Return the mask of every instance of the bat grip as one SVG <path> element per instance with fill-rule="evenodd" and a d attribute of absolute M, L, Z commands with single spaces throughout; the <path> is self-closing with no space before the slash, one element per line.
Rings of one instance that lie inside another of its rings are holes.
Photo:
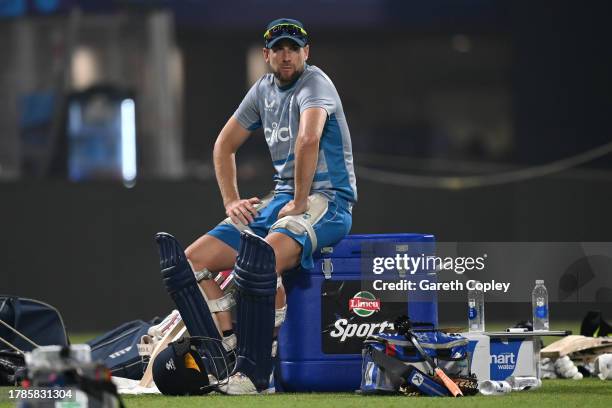
<path fill-rule="evenodd" d="M 437 367 L 434 370 L 436 374 L 442 381 L 446 387 L 451 393 L 454 397 L 464 396 L 463 395 L 463 394 L 456 383 L 449 378 L 443 371 L 443 370 Z"/>

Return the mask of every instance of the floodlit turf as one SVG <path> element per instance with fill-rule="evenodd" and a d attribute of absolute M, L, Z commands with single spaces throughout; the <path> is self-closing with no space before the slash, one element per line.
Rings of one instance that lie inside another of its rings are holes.
<path fill-rule="evenodd" d="M 260 408 L 286 408 L 298 406 L 313 408 L 362 407 L 384 408 L 401 407 L 482 407 L 503 408 L 510 407 L 529 408 L 552 407 L 556 408 L 569 407 L 608 408 L 612 407 L 612 381 L 602 381 L 598 379 L 585 379 L 580 381 L 568 380 L 545 380 L 542 388 L 534 391 L 517 392 L 497 397 L 474 396 L 456 399 L 446 398 L 387 396 L 373 396 L 365 397 L 348 393 L 320 393 L 280 394 L 261 396 L 233 396 L 211 395 L 199 397 L 168 397 L 155 395 L 135 396 L 124 396 L 125 405 L 129 408 L 195 407 Z M 14 406 L 6 398 L 8 388 L 1 388 L 2 398 L 0 398 L 0 408 Z"/>
<path fill-rule="evenodd" d="M 414 406 L 419 407 L 483 407 L 500 408 L 513 407 L 528 408 L 551 407 L 557 408 L 574 406 L 590 408 L 601 407 L 612 408 L 612 381 L 603 381 L 596 379 L 585 379 L 580 381 L 568 380 L 545 380 L 542 389 L 525 392 L 517 392 L 498 397 L 487 397 L 483 396 L 467 397 L 461 399 L 390 396 L 361 396 L 350 393 L 302 393 L 298 394 L 288 393 L 263 396 L 236 396 L 211 395 L 200 397 L 168 397 L 156 395 L 130 396 L 123 396 L 126 407 L 131 408 L 193 407 L 264 408 L 304 406 L 310 408 L 363 407 L 385 408 Z M 575 334 L 579 334 L 579 322 L 559 321 L 552 325 L 551 330 L 572 329 Z M 8 401 L 8 388 L 3 386 L 0 390 L 0 408 L 15 406 L 14 402 Z M 84 342 L 96 336 L 92 333 L 70 334 L 72 344 Z M 501 330 L 512 325 L 504 322 L 487 322 L 487 329 L 492 331 Z M 452 327 L 461 326 L 461 323 L 446 323 L 441 326 Z M 558 339 L 558 337 L 543 338 L 547 344 Z"/>
<path fill-rule="evenodd" d="M 194 407 L 200 405 L 208 408 L 217 407 L 238 408 L 242 407 L 255 408 L 291 407 L 300 406 L 315 408 L 322 407 L 367 407 L 384 408 L 413 406 L 422 407 L 446 407 L 451 405 L 458 407 L 493 407 L 497 408 L 512 407 L 528 408 L 543 407 L 565 407 L 576 406 L 593 408 L 598 407 L 612 408 L 612 382 L 593 379 L 585 379 L 580 381 L 566 380 L 555 380 L 545 381 L 542 390 L 519 392 L 498 397 L 477 396 L 454 400 L 450 398 L 374 396 L 367 397 L 346 393 L 279 394 L 266 396 L 250 396 L 230 397 L 226 396 L 182 397 L 134 396 L 125 398 L 126 407 Z"/>

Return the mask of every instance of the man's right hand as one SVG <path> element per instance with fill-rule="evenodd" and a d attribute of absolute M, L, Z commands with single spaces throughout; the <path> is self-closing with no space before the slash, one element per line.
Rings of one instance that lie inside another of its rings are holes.
<path fill-rule="evenodd" d="M 231 218 L 234 223 L 247 225 L 254 221 L 254 217 L 259 214 L 254 206 L 262 201 L 257 197 L 253 197 L 248 199 L 240 199 L 231 201 L 225 205 L 226 215 Z"/>

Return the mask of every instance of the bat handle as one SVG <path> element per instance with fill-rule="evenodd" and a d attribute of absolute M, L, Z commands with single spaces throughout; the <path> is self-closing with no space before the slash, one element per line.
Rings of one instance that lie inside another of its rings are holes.
<path fill-rule="evenodd" d="M 436 367 L 434 370 L 436 374 L 442 381 L 446 387 L 451 393 L 454 397 L 464 396 L 463 395 L 463 394 L 456 383 L 449 378 L 444 372 L 444 371 L 439 368 Z"/>

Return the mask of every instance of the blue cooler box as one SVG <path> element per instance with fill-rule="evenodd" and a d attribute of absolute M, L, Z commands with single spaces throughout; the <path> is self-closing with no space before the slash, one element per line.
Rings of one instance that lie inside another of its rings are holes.
<path fill-rule="evenodd" d="M 285 391 L 352 391 L 358 389 L 361 381 L 361 353 L 363 340 L 369 335 L 392 327 L 392 323 L 398 316 L 407 314 L 413 321 L 434 323 L 437 327 L 437 299 L 435 291 L 404 290 L 380 290 L 381 281 L 394 282 L 417 281 L 421 279 L 436 280 L 435 275 L 419 269 L 413 274 L 402 266 L 382 271 L 380 258 L 394 258 L 398 256 L 421 257 L 435 254 L 435 239 L 433 235 L 415 234 L 380 234 L 376 235 L 349 235 L 333 247 L 323 248 L 314 255 L 315 268 L 311 270 L 296 270 L 285 274 L 283 280 L 287 294 L 288 311 L 286 320 L 279 334 L 279 365 L 276 370 L 277 389 Z"/>

